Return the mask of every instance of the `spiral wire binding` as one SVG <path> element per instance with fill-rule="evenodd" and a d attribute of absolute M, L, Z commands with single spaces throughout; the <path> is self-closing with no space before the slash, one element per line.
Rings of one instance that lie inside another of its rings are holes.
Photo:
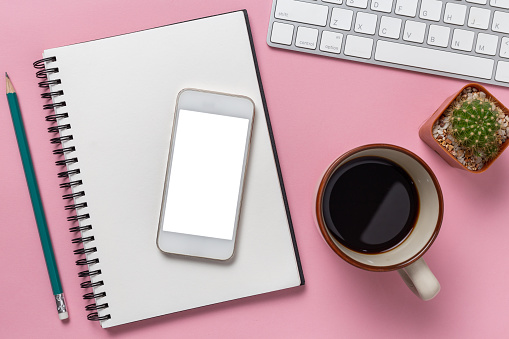
<path fill-rule="evenodd" d="M 56 74 L 60 71 L 58 67 L 46 67 L 46 65 L 57 61 L 57 57 L 49 57 L 38 60 L 32 64 L 37 70 L 36 77 L 42 80 L 37 84 L 41 88 L 49 90 L 41 94 L 41 98 L 49 100 L 54 99 L 65 94 L 63 90 L 49 91 L 50 86 L 61 84 L 61 79 L 48 80 L 48 75 L 52 74 Z M 78 223 L 78 226 L 69 227 L 69 232 L 80 234 L 84 231 L 88 231 L 93 229 L 92 225 L 79 225 L 79 222 L 91 218 L 89 213 L 78 214 L 78 210 L 88 206 L 87 202 L 76 203 L 74 199 L 85 196 L 85 192 L 77 190 L 62 196 L 63 200 L 72 200 L 73 203 L 65 206 L 65 210 L 74 210 L 77 214 L 67 217 L 67 220 L 72 223 Z M 69 178 L 68 182 L 60 184 L 60 188 L 65 189 L 72 189 L 83 184 L 83 180 L 70 180 L 71 176 L 79 174 L 80 168 L 70 169 L 66 166 L 77 163 L 79 161 L 77 157 L 69 157 L 54 162 L 58 166 L 66 169 L 58 174 L 58 178 Z M 48 132 L 55 135 L 49 142 L 53 144 L 61 144 L 67 141 L 73 140 L 73 135 L 68 133 L 71 128 L 71 124 L 57 124 L 48 128 Z M 55 109 L 67 106 L 65 101 L 55 102 L 43 105 L 43 110 L 51 110 L 52 114 L 46 116 L 44 120 L 54 123 L 69 117 L 69 113 L 55 113 Z M 81 266 L 88 266 L 89 269 L 79 272 L 78 276 L 82 278 L 96 276 L 101 274 L 101 269 L 89 270 L 92 265 L 99 263 L 99 258 L 90 259 L 84 258 L 76 260 L 76 265 Z M 99 316 L 98 311 L 109 307 L 107 303 L 99 304 L 96 302 L 86 306 L 85 309 L 90 312 L 87 316 L 87 320 L 98 321 L 106 320 L 111 318 L 110 314 Z M 53 150 L 53 155 L 62 156 L 76 151 L 75 146 L 63 147 Z M 74 255 L 84 256 L 87 254 L 98 252 L 96 247 L 82 247 L 74 251 Z M 94 282 L 88 280 L 80 283 L 81 288 L 87 289 L 96 287 L 103 286 L 104 282 L 100 280 Z M 72 244 L 81 244 L 93 242 L 95 240 L 94 236 L 83 236 L 72 239 Z M 95 293 L 91 292 L 83 295 L 83 299 L 88 300 L 97 300 L 106 296 L 106 292 L 101 292 Z"/>

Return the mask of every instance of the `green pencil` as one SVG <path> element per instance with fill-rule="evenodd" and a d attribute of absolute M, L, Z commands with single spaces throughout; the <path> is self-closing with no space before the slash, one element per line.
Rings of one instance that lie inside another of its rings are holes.
<path fill-rule="evenodd" d="M 26 135 L 21 115 L 17 94 L 7 73 L 5 73 L 6 79 L 6 93 L 20 153 L 33 208 L 46 263 L 47 268 L 53 292 L 56 302 L 58 314 L 61 320 L 68 318 L 68 314 L 58 271 L 44 211 L 37 182 Z"/>

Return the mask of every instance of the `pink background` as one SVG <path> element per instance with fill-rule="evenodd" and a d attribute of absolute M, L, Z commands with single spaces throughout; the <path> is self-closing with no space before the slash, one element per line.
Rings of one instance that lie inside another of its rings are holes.
<path fill-rule="evenodd" d="M 377 67 L 269 48 L 265 42 L 272 0 L 172 1 L 153 0 L 135 1 L 48 1 L 4 0 L 0 5 L 0 66 L 11 76 L 18 93 L 71 318 L 65 322 L 58 321 L 6 99 L 0 94 L 0 222 L 2 229 L 0 240 L 1 292 L 0 321 L 3 337 L 53 337 L 192 338 L 196 337 L 317 338 L 343 337 L 347 338 L 400 337 L 425 338 L 500 338 L 509 336 L 508 307 L 509 260 L 507 254 L 509 231 L 506 209 L 509 204 L 508 183 L 509 155 L 503 155 L 485 174 L 475 175 L 450 167 L 418 138 L 418 127 L 447 97 L 464 85 L 463 81 Z M 101 329 L 98 323 L 87 321 L 75 260 L 60 190 L 40 98 L 32 62 L 40 58 L 43 49 L 124 33 L 244 8 L 248 10 L 253 36 L 307 285 L 302 287 L 170 315 L 106 330 Z M 445 201 L 445 214 L 441 232 L 425 258 L 443 286 L 435 300 L 422 302 L 408 290 L 396 272 L 378 273 L 363 271 L 345 263 L 330 250 L 319 234 L 313 218 L 314 195 L 321 175 L 334 159 L 351 148 L 368 143 L 391 143 L 407 148 L 422 157 L 432 168 L 441 184 Z M 509 104 L 509 89 L 493 86 L 486 87 L 504 103 Z"/>

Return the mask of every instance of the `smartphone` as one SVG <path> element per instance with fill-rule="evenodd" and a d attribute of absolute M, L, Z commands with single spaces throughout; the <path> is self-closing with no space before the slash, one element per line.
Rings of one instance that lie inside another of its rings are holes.
<path fill-rule="evenodd" d="M 249 97 L 191 89 L 184 89 L 178 95 L 173 125 L 160 218 L 156 243 L 162 252 L 221 260 L 230 259 L 234 252 L 236 236 L 239 220 L 246 167 L 248 160 L 254 113 L 254 103 Z"/>

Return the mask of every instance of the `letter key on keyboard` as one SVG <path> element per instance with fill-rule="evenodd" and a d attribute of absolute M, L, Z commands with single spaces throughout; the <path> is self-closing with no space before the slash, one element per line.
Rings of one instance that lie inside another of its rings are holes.
<path fill-rule="evenodd" d="M 509 0 L 273 0 L 267 42 L 270 46 L 279 48 L 384 66 L 397 68 L 509 87 Z"/>

